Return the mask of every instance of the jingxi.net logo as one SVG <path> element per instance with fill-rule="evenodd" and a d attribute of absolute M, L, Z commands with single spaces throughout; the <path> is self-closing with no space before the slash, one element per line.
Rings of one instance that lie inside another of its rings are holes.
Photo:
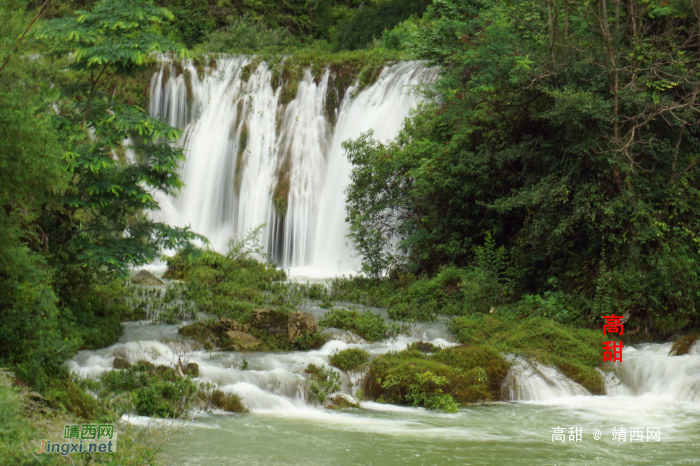
<path fill-rule="evenodd" d="M 43 454 L 58 453 L 65 456 L 76 453 L 78 454 L 91 453 L 112 453 L 116 452 L 117 442 L 117 432 L 112 424 L 89 424 L 85 425 L 66 425 L 64 429 L 64 435 L 63 440 L 53 442 L 42 438 L 40 445 L 35 451 L 36 454 Z"/>

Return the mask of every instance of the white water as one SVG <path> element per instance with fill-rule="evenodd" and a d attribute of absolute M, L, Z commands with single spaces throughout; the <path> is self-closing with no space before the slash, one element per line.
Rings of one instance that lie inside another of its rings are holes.
<path fill-rule="evenodd" d="M 331 329 L 324 332 L 334 337 L 320 349 L 306 352 L 278 353 L 250 352 L 243 353 L 198 351 L 194 342 L 185 340 L 178 334 L 176 325 L 158 325 L 126 323 L 124 334 L 118 343 L 107 348 L 91 351 L 81 351 L 69 364 L 70 370 L 84 377 L 96 377 L 111 369 L 115 357 L 122 357 L 133 363 L 143 359 L 158 365 L 174 365 L 180 356 L 198 364 L 200 369 L 200 380 L 214 382 L 227 391 L 238 393 L 252 410 L 274 411 L 281 415 L 292 406 L 314 409 L 306 405 L 303 389 L 304 371 L 309 364 L 327 365 L 330 353 L 352 347 L 363 348 L 373 356 L 404 349 L 410 343 L 423 340 L 444 347 L 456 345 L 442 323 L 422 323 L 413 328 L 411 335 L 375 343 L 369 343 L 350 332 Z M 623 362 L 613 364 L 612 370 L 606 373 L 605 396 L 592 396 L 585 388 L 569 379 L 554 368 L 520 356 L 508 355 L 512 367 L 503 383 L 502 400 L 509 401 L 551 403 L 582 403 L 592 406 L 607 406 L 611 403 L 638 403 L 643 399 L 645 404 L 691 404 L 700 410 L 700 355 L 669 356 L 671 343 L 624 348 Z M 354 394 L 357 388 L 349 386 L 347 374 L 341 373 L 344 393 Z M 315 314 L 322 314 L 322 309 L 313 309 Z M 243 370 L 244 358 L 249 365 Z"/>
<path fill-rule="evenodd" d="M 152 80 L 149 113 L 185 130 L 181 142 L 188 158 L 180 170 L 185 187 L 176 199 L 158 197 L 162 209 L 157 218 L 173 225 L 189 225 L 193 230 L 206 236 L 216 250 L 225 250 L 228 239 L 241 236 L 265 222 L 263 242 L 272 258 L 297 275 L 321 277 L 357 270 L 359 260 L 348 245 L 344 194 L 351 168 L 341 144 L 372 129 L 377 140 L 387 141 L 397 136 L 408 113 L 420 102 L 415 86 L 433 81 L 437 72 L 415 61 L 385 67 L 376 83 L 360 91 L 351 85 L 336 112 L 336 125 L 332 127 L 325 115 L 330 73 L 315 77 L 307 70 L 297 89 L 296 97 L 288 105 L 281 105 L 280 97 L 284 84 L 273 90 L 272 72 L 264 61 L 260 63 L 244 83 L 241 70 L 251 62 L 247 57 L 217 59 L 215 68 L 206 68 L 201 78 L 191 63 L 185 62 L 183 73 L 177 74 L 176 67 L 166 62 Z M 284 216 L 279 215 L 272 198 L 276 190 L 287 195 Z M 189 80 L 190 96 L 185 80 Z"/>
<path fill-rule="evenodd" d="M 197 413 L 194 423 L 195 436 L 190 442 L 190 449 L 179 453 L 172 464 L 197 465 L 256 464 L 260 465 L 331 464 L 323 451 L 348 464 L 444 464 L 454 460 L 461 464 L 588 464 L 592 460 L 608 464 L 674 464 L 696 456 L 690 449 L 700 441 L 700 396 L 700 355 L 668 356 L 672 344 L 655 344 L 624 348 L 622 363 L 615 363 L 606 383 L 606 395 L 594 396 L 556 370 L 520 356 L 508 355 L 513 367 L 504 383 L 503 400 L 511 402 L 461 408 L 458 414 L 446 414 L 419 408 L 362 402 L 363 409 L 333 411 L 307 402 L 303 389 L 307 364 L 327 365 L 331 352 L 351 347 L 363 348 L 374 357 L 390 351 L 397 351 L 420 339 L 444 347 L 456 344 L 442 323 L 417 324 L 410 335 L 371 344 L 346 331 L 328 330 L 335 338 L 316 351 L 284 353 L 212 352 L 192 350 L 196 345 L 181 338 L 175 325 L 126 324 L 124 334 L 117 344 L 100 350 L 80 352 L 69 364 L 71 372 L 94 379 L 110 369 L 116 355 L 133 363 L 141 359 L 173 367 L 179 356 L 200 366 L 199 381 L 216 383 L 221 390 L 239 395 L 252 414 L 234 415 L 219 411 Z M 609 440 L 614 426 L 660 427 L 663 442 L 635 447 Z M 552 427 L 584 426 L 584 443 L 559 445 L 551 443 Z M 358 376 L 341 375 L 343 394 L 356 394 Z M 129 423 L 144 424 L 150 421 L 145 417 L 128 417 Z M 604 438 L 597 443 L 593 438 L 593 429 L 602 429 Z M 306 309 L 319 316 L 325 311 L 313 306 Z M 262 450 L 251 445 L 265 445 Z"/>

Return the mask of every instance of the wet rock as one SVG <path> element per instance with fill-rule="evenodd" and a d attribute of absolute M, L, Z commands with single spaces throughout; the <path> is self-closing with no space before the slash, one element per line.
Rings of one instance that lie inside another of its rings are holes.
<path fill-rule="evenodd" d="M 231 330 L 226 332 L 225 336 L 232 344 L 237 346 L 243 349 L 251 349 L 256 347 L 260 345 L 261 341 L 249 334 L 244 332 Z"/>
<path fill-rule="evenodd" d="M 192 377 L 198 377 L 199 375 L 199 368 L 198 364 L 194 363 L 188 363 L 185 368 L 185 375 Z"/>
<path fill-rule="evenodd" d="M 183 326 L 178 329 L 178 333 L 184 336 L 192 338 L 196 341 L 202 344 L 207 341 L 214 332 L 211 326 L 204 322 L 199 321 L 188 325 Z"/>
<path fill-rule="evenodd" d="M 131 365 L 127 360 L 121 357 L 115 357 L 114 361 L 113 362 L 113 368 L 118 369 L 128 369 Z"/>
<path fill-rule="evenodd" d="M 359 404 L 355 398 L 347 394 L 339 393 L 332 397 L 327 399 L 325 403 L 324 402 L 324 407 L 328 409 L 338 409 L 357 408 L 361 408 L 360 404 Z"/>
<path fill-rule="evenodd" d="M 309 335 L 313 333 L 317 330 L 317 325 L 315 319 L 311 313 L 296 311 L 298 312 L 290 312 L 288 319 L 288 324 L 287 328 L 290 341 L 294 342 L 299 337 L 305 335 Z"/>
<path fill-rule="evenodd" d="M 284 313 L 267 309 L 257 309 L 253 311 L 252 318 L 252 326 L 259 329 L 265 330 L 270 334 L 270 330 L 286 330 L 288 317 Z"/>
<path fill-rule="evenodd" d="M 330 339 L 342 341 L 349 344 L 366 344 L 367 342 L 365 339 L 354 333 L 348 330 L 341 329 L 330 327 L 331 328 L 326 328 L 321 331 L 322 334 L 328 336 Z"/>
<path fill-rule="evenodd" d="M 131 278 L 132 284 L 153 286 L 163 285 L 163 282 L 152 274 L 146 270 L 141 270 L 136 275 Z"/>
<path fill-rule="evenodd" d="M 236 331 L 241 329 L 241 328 L 240 324 L 236 321 L 230 318 L 226 317 L 222 317 L 220 321 L 220 325 L 223 327 L 224 331 L 232 330 Z"/>
<path fill-rule="evenodd" d="M 109 355 L 109 356 L 116 357 L 120 357 L 124 359 L 128 359 L 128 352 L 126 347 L 124 346 L 119 346 L 114 348 L 113 348 Z"/>

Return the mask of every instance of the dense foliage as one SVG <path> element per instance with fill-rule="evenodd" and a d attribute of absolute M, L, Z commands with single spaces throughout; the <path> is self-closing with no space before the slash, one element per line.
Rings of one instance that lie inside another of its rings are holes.
<path fill-rule="evenodd" d="M 366 271 L 378 277 L 395 270 L 433 274 L 446 265 L 486 268 L 516 295 L 527 294 L 561 302 L 573 301 L 578 312 L 571 318 L 585 324 L 612 312 L 629 317 L 630 332 L 663 335 L 700 324 L 700 194 L 698 187 L 697 95 L 700 90 L 697 4 L 685 2 L 508 2 L 435 0 L 423 18 L 411 21 L 396 38 L 409 42 L 415 55 L 441 67 L 442 75 L 427 103 L 408 123 L 398 140 L 382 145 L 367 135 L 346 145 L 354 168 L 348 199 L 348 218 L 356 245 L 366 256 Z M 477 251 L 491 237 L 502 252 L 478 264 Z"/>
<path fill-rule="evenodd" d="M 113 85 L 118 77 L 142 68 L 149 51 L 185 50 L 158 35 L 158 27 L 171 13 L 144 0 L 129 2 L 103 1 L 91 11 L 45 23 L 19 44 L 16 39 L 28 22 L 19 2 L 3 2 L 2 41 L 15 47 L 0 77 L 0 98 L 3 105 L 0 150 L 0 193 L 1 281 L 0 365 L 14 367 L 19 378 L 40 387 L 48 377 L 64 374 L 63 362 L 78 348 L 100 347 L 115 341 L 119 337 L 122 314 L 126 309 L 117 279 L 126 276 L 129 267 L 152 261 L 163 247 L 183 248 L 194 236 L 191 232 L 151 221 L 145 212 L 159 208 L 152 195 L 156 191 L 173 193 L 181 186 L 176 170 L 183 153 L 167 143 L 179 136 L 178 131 L 148 116 L 142 109 L 125 104 Z M 44 57 L 26 59 L 34 50 L 57 54 L 55 63 Z"/>

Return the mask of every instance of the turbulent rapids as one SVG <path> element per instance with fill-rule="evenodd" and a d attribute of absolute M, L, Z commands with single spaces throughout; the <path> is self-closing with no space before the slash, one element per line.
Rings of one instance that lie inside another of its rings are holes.
<path fill-rule="evenodd" d="M 297 86 L 296 97 L 285 105 L 281 103 L 281 92 L 289 83 L 274 82 L 272 70 L 262 61 L 245 80 L 243 68 L 252 66 L 250 57 L 220 59 L 200 77 L 192 63 L 185 62 L 183 72 L 179 73 L 174 65 L 166 63 L 152 79 L 150 114 L 185 130 L 181 143 L 188 157 L 181 170 L 185 187 L 177 199 L 161 199 L 163 221 L 175 225 L 190 225 L 193 230 L 208 237 L 215 249 L 224 249 L 227 241 L 265 223 L 263 240 L 269 254 L 280 265 L 287 268 L 304 268 L 305 274 L 322 276 L 355 270 L 358 262 L 346 244 L 344 189 L 348 184 L 350 168 L 341 143 L 372 129 L 377 140 L 385 141 L 397 136 L 405 118 L 420 101 L 416 86 L 434 81 L 437 72 L 418 62 L 408 62 L 385 67 L 375 84 L 361 90 L 356 84 L 349 87 L 336 109 L 328 105 L 330 70 L 315 78 L 307 69 Z"/>
<path fill-rule="evenodd" d="M 187 347 L 187 360 L 200 366 L 199 382 L 212 382 L 225 392 L 239 395 L 252 414 L 232 415 L 218 411 L 197 413 L 191 448 L 178 456 L 178 465 L 231 464 L 231 458 L 246 459 L 245 464 L 326 464 L 329 455 L 337 460 L 352 458 L 352 464 L 384 464 L 400 456 L 407 464 L 445 464 L 451 460 L 473 462 L 475 458 L 492 465 L 500 459 L 510 464 L 531 464 L 549 457 L 551 428 L 583 426 L 586 453 L 568 443 L 558 448 L 570 448 L 576 463 L 605 457 L 605 464 L 656 464 L 653 458 L 683 458 L 683 446 L 700 440 L 700 430 L 695 420 L 700 411 L 700 346 L 696 345 L 686 356 L 669 356 L 670 344 L 653 344 L 624 349 L 623 362 L 616 365 L 616 372 L 607 372 L 606 395 L 594 396 L 553 368 L 510 354 L 511 369 L 503 384 L 502 399 L 509 402 L 463 408 L 456 415 L 364 401 L 361 409 L 334 411 L 308 403 L 304 390 L 305 368 L 310 364 L 327 365 L 330 353 L 347 348 L 363 348 L 374 357 L 405 348 L 407 344 L 420 340 L 444 347 L 456 345 L 443 323 L 418 323 L 410 335 L 371 344 L 346 331 L 326 330 L 335 338 L 316 351 L 284 353 L 199 351 L 193 342 L 186 343 L 177 332 L 178 326 L 131 323 L 118 343 L 105 349 L 81 352 L 69 364 L 71 371 L 85 377 L 96 377 L 111 370 L 115 357 L 125 358 L 132 363 L 141 360 L 172 367 Z M 617 425 L 660 426 L 664 441 L 654 450 L 634 451 L 625 446 L 611 456 L 609 442 L 594 443 L 591 433 L 596 429 L 608 430 Z M 343 394 L 357 394 L 357 381 L 341 373 Z M 325 310 L 309 304 L 306 309 L 319 318 Z M 149 418 L 129 417 L 130 423 L 149 423 Z M 420 461 L 427 455 L 432 461 L 427 463 Z M 522 449 L 528 449 L 531 454 L 523 456 Z"/>

